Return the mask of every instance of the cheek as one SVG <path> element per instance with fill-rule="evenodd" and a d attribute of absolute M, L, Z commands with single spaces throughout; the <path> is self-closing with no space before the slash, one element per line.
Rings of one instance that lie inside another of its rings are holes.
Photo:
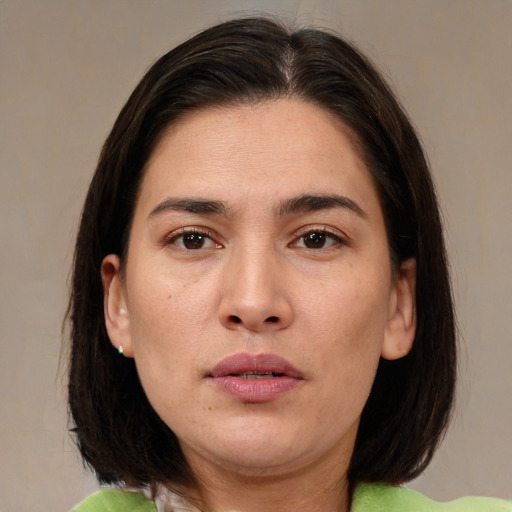
<path fill-rule="evenodd" d="M 175 280 L 170 283 L 165 280 L 152 280 L 144 283 L 144 289 L 138 293 L 134 286 L 132 296 L 137 298 L 130 303 L 130 322 L 134 356 L 138 374 L 147 397 L 153 407 L 168 425 L 173 411 L 184 410 L 181 398 L 187 396 L 187 387 L 194 374 L 194 364 L 201 352 L 199 333 L 204 330 L 204 321 L 197 312 L 205 310 L 196 294 L 186 293 L 187 288 Z"/>
<path fill-rule="evenodd" d="M 319 363 L 329 375 L 327 382 L 336 387 L 350 392 L 346 399 L 351 400 L 350 395 L 359 400 L 359 395 L 366 397 L 372 384 L 381 353 L 387 323 L 389 294 L 387 281 L 380 280 L 375 276 L 369 279 L 358 279 L 325 289 L 310 305 L 308 321 L 308 329 L 311 333 L 311 342 L 315 347 L 312 357 L 318 358 Z"/>
<path fill-rule="evenodd" d="M 138 346 L 146 351 L 157 346 L 161 348 L 176 346 L 182 348 L 190 347 L 204 329 L 214 314 L 213 307 L 214 298 L 213 284 L 190 275 L 187 279 L 176 275 L 167 275 L 163 272 L 153 270 L 140 273 L 142 279 L 135 278 L 132 283 L 132 288 L 128 290 L 128 295 L 135 299 L 129 303 L 132 335 L 135 350 Z"/>
<path fill-rule="evenodd" d="M 216 318 L 214 284 L 212 279 L 199 278 L 188 272 L 185 277 L 166 271 L 167 266 L 152 264 L 151 268 L 133 269 L 128 282 L 128 288 L 131 334 L 136 365 L 142 385 L 150 402 L 166 423 L 172 416 L 172 411 L 180 410 L 182 414 L 190 405 L 191 397 L 189 391 L 192 382 L 196 382 L 201 376 L 198 366 L 212 337 L 219 339 L 212 325 Z"/>
<path fill-rule="evenodd" d="M 385 272 L 369 272 L 365 275 L 363 271 L 358 274 L 354 269 L 346 279 L 332 279 L 322 287 L 316 289 L 316 293 L 308 292 L 303 314 L 311 323 L 310 328 L 322 335 L 332 334 L 338 340 L 358 338 L 361 342 L 381 342 L 387 322 L 390 292 L 389 277 Z"/>

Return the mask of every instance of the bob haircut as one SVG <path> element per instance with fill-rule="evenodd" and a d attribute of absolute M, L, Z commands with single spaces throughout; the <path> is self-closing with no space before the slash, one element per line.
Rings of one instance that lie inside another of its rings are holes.
<path fill-rule="evenodd" d="M 100 271 L 103 258 L 111 252 L 125 258 L 133 213 L 145 165 L 165 128 L 187 113 L 215 106 L 254 104 L 282 98 L 294 98 L 320 106 L 348 127 L 375 183 L 386 223 L 391 263 L 396 270 L 406 258 L 417 259 L 416 301 L 417 329 L 413 348 L 406 357 L 391 362 L 381 359 L 372 390 L 363 412 L 348 475 L 351 485 L 361 481 L 400 484 L 417 476 L 429 463 L 447 425 L 453 401 L 456 369 L 455 323 L 448 271 L 439 211 L 430 172 L 417 135 L 395 97 L 373 66 L 349 43 L 325 31 L 307 28 L 293 31 L 268 18 L 245 18 L 229 21 L 203 31 L 160 58 L 147 72 L 121 111 L 105 143 L 83 209 L 76 246 L 68 317 L 72 344 L 69 381 L 69 401 L 77 442 L 85 463 L 93 468 L 100 482 L 141 487 L 162 483 L 168 485 L 194 485 L 194 477 L 184 458 L 175 435 L 152 409 L 140 384 L 134 360 L 120 357 L 109 342 L 104 322 L 102 285 Z"/>

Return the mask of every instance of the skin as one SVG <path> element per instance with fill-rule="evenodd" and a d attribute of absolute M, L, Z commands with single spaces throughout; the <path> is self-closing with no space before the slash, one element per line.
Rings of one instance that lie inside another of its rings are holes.
<path fill-rule="evenodd" d="M 415 330 L 414 291 L 414 261 L 406 261 L 399 270 L 391 267 L 384 220 L 373 181 L 346 128 L 321 108 L 300 101 L 283 99 L 259 104 L 207 109 L 187 115 L 167 129 L 147 164 L 135 209 L 126 262 L 121 266 L 117 255 L 108 255 L 102 265 L 106 324 L 113 346 L 123 346 L 125 356 L 134 357 L 144 390 L 157 413 L 178 437 L 184 453 L 199 482 L 199 489 L 188 490 L 212 509 L 250 512 L 262 510 L 347 511 L 349 506 L 346 475 L 362 410 L 368 397 L 380 357 L 400 358 L 410 350 Z M 301 380 L 294 388 L 265 403 L 243 403 L 212 384 L 208 374 L 222 358 L 241 352 L 250 354 L 271 353 L 286 359 L 300 372 Z M 289 200 L 307 195 L 342 197 L 341 203 L 307 208 L 299 199 L 291 209 Z M 216 201 L 217 212 L 190 211 L 190 201 Z"/>

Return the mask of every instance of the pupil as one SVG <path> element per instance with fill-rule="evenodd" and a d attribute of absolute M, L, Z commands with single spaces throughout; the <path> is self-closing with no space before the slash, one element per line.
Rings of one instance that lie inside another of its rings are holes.
<path fill-rule="evenodd" d="M 183 243 L 187 249 L 197 249 L 201 248 L 204 243 L 204 236 L 200 234 L 188 233 L 190 234 L 185 235 Z"/>
<path fill-rule="evenodd" d="M 305 236 L 305 238 L 304 242 L 307 248 L 320 248 L 324 246 L 325 242 L 325 234 L 323 233 L 319 233 L 313 232 L 315 233 L 310 233 Z"/>

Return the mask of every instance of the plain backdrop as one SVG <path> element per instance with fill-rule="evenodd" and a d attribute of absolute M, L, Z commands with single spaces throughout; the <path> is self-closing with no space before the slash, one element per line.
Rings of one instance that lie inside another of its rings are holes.
<path fill-rule="evenodd" d="M 164 52 L 204 27 L 238 14 L 269 12 L 302 24 L 314 24 L 334 29 L 358 44 L 378 65 L 394 87 L 418 128 L 432 164 L 445 220 L 460 324 L 461 355 L 458 403 L 452 427 L 429 470 L 410 486 L 443 501 L 466 493 L 512 497 L 512 379 L 510 370 L 512 359 L 512 2 L 508 0 L 328 0 L 311 1 L 91 0 L 0 0 L 0 221 L 1 225 L 0 280 L 1 419 L 0 434 L 0 511 L 67 510 L 97 487 L 92 476 L 85 471 L 69 438 L 65 396 L 65 348 L 60 369 L 61 325 L 67 302 L 67 281 L 81 204 L 103 141 L 124 101 L 149 65 Z"/>

